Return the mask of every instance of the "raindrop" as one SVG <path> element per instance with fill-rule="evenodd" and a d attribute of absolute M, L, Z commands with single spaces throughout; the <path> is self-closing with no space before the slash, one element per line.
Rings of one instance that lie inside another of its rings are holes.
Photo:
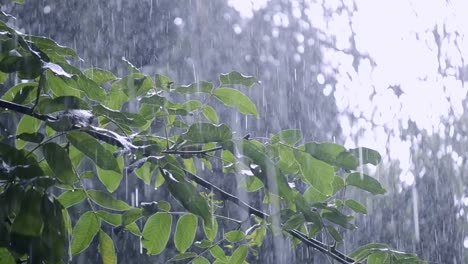
<path fill-rule="evenodd" d="M 320 73 L 320 74 L 317 75 L 317 82 L 321 85 L 323 85 L 325 83 L 325 79 L 324 75 Z"/>
<path fill-rule="evenodd" d="M 242 33 L 242 29 L 238 24 L 234 24 L 233 27 L 234 32 L 237 34 L 238 34 Z"/>
<path fill-rule="evenodd" d="M 48 5 L 46 5 L 43 9 L 43 13 L 45 14 L 49 14 L 51 11 L 51 7 Z"/>
<path fill-rule="evenodd" d="M 327 84 L 323 90 L 323 94 L 326 96 L 329 96 L 332 92 L 333 89 L 331 85 L 329 84 Z"/>
<path fill-rule="evenodd" d="M 174 20 L 174 24 L 177 26 L 183 26 L 184 21 L 183 20 L 182 18 L 178 17 L 177 16 Z"/>

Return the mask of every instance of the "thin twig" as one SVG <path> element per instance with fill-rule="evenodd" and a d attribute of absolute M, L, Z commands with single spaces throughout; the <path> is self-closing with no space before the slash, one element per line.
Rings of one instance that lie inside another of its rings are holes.
<path fill-rule="evenodd" d="M 229 200 L 248 212 L 250 214 L 252 214 L 260 218 L 265 219 L 269 217 L 269 215 L 257 209 L 252 207 L 237 197 L 225 191 L 196 175 L 184 169 L 183 169 L 188 177 L 190 179 L 194 181 L 198 184 L 208 189 L 221 196 L 225 200 Z M 348 264 L 355 263 L 354 259 L 347 256 L 343 253 L 328 245 L 313 238 L 309 238 L 304 234 L 298 230 L 292 229 L 294 230 L 286 230 L 290 235 L 298 239 L 307 245 L 312 247 L 323 253 L 324 253 L 330 256 L 341 263 Z"/>

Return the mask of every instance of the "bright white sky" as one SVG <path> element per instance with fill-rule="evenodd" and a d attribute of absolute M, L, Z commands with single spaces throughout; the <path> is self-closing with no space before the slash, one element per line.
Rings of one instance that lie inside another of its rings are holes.
<path fill-rule="evenodd" d="M 464 39 L 468 34 L 468 20 L 466 16 L 468 0 L 453 0 L 448 3 L 444 0 L 395 0 L 391 1 L 373 0 L 364 0 L 356 1 L 358 11 L 350 17 L 347 12 L 335 13 L 330 20 L 323 17 L 322 1 L 306 1 L 308 8 L 296 11 L 294 7 L 298 1 L 290 0 L 294 17 L 302 19 L 336 38 L 336 47 L 344 49 L 350 46 L 349 39 L 351 34 L 350 21 L 355 33 L 356 46 L 361 53 L 369 54 L 378 65 L 372 67 L 369 61 L 362 61 L 357 72 L 352 66 L 352 58 L 344 53 L 330 50 L 325 50 L 325 61 L 339 69 L 338 84 L 334 87 L 325 89 L 323 94 L 329 94 L 333 91 L 338 109 L 343 113 L 353 113 L 358 120 L 358 124 L 351 124 L 346 114 L 340 117 L 344 135 L 355 135 L 361 130 L 359 141 L 347 140 L 345 147 L 367 146 L 389 154 L 386 158 L 399 159 L 402 171 L 401 180 L 410 186 L 415 180 L 411 172 L 410 151 L 411 141 L 400 140 L 400 126 L 406 128 L 409 120 L 416 122 L 419 127 L 426 130 L 429 134 L 442 132 L 446 129 L 440 123 L 440 118 L 448 116 L 450 109 L 454 111 L 456 120 L 463 112 L 462 101 L 466 96 L 466 90 L 455 76 L 462 65 L 462 58 L 468 57 L 468 42 Z M 229 3 L 245 18 L 251 18 L 254 11 L 266 7 L 268 0 L 230 0 Z M 445 25 L 445 31 L 451 36 L 442 43 L 442 55 L 450 61 L 452 68 L 447 71 L 447 77 L 439 74 L 437 56 L 438 48 L 434 40 L 434 27 L 442 36 Z M 325 0 L 324 5 L 328 8 L 335 9 L 341 5 L 342 0 Z M 390 85 L 399 85 L 403 93 L 399 98 L 392 90 L 387 88 Z M 461 163 L 461 157 L 456 153 L 452 153 L 453 161 Z M 353 1 L 349 0 L 344 3 L 352 7 Z"/>

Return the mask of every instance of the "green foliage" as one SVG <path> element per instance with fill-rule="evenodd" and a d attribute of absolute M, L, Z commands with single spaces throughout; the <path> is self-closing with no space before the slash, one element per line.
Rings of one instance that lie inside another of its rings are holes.
<path fill-rule="evenodd" d="M 166 76 L 155 74 L 153 78 L 140 72 L 126 60 L 131 73 L 121 78 L 103 69 L 93 68 L 82 71 L 72 65 L 77 55 L 72 49 L 61 46 L 47 38 L 22 34 L 0 21 L 0 79 L 4 82 L 11 73 L 22 81 L 4 93 L 0 101 L 0 109 L 10 115 L 23 114 L 14 134 L 15 144 L 0 143 L 0 258 L 1 263 L 16 263 L 25 260 L 32 263 L 57 263 L 83 252 L 95 241 L 103 263 L 117 263 L 117 244 L 105 230 L 110 226 L 117 230 L 126 230 L 140 238 L 147 254 L 156 255 L 165 251 L 172 240 L 178 254 L 172 260 L 190 260 L 194 263 L 243 263 L 254 259 L 268 232 L 291 237 L 294 245 L 301 242 L 313 247 L 320 246 L 325 254 L 333 255 L 335 249 L 316 240 L 315 236 L 325 236 L 340 244 L 343 232 L 356 229 L 353 213 L 368 214 L 366 206 L 352 199 L 342 200 L 345 188 L 352 186 L 375 195 L 386 193 L 378 180 L 361 172 L 363 164 L 377 165 L 381 160 L 380 153 L 368 148 L 347 149 L 338 144 L 306 142 L 300 130 L 290 129 L 274 134 L 267 140 L 236 136 L 229 126 L 220 122 L 213 98 L 245 115 L 259 116 L 256 106 L 242 90 L 259 83 L 256 78 L 235 72 L 220 75 L 218 84 L 203 81 L 187 85 L 176 85 Z M 215 158 L 221 164 L 224 173 L 237 173 L 242 179 L 239 186 L 262 197 L 271 212 L 261 212 L 211 184 L 209 179 L 197 176 L 199 160 L 207 170 L 213 170 Z M 139 177 L 145 184 L 167 189 L 171 195 L 166 201 L 143 203 L 132 206 L 113 192 L 120 187 L 123 175 Z M 349 256 L 355 260 L 370 263 L 419 263 L 417 256 L 393 250 L 382 244 L 370 244 L 360 248 Z M 242 221 L 215 214 L 222 201 L 231 201 L 252 214 L 249 221 Z M 237 224 L 238 228 L 220 231 L 218 226 L 221 219 Z M 171 203 L 177 201 L 184 209 L 184 213 L 175 212 Z M 89 189 L 85 181 L 102 184 L 102 188 Z M 184 101 L 175 94 L 190 95 L 198 98 Z M 127 102 L 135 103 L 138 111 L 130 113 Z M 81 212 L 78 220 L 70 219 L 69 212 Z M 177 219 L 175 231 L 171 223 Z"/>

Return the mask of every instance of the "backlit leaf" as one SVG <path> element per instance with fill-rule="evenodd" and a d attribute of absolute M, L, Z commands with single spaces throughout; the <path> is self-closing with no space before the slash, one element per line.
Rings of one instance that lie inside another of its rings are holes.
<path fill-rule="evenodd" d="M 84 251 L 88 247 L 100 228 L 100 220 L 93 212 L 89 211 L 82 215 L 78 220 L 73 230 L 72 238 L 71 243 L 71 251 L 72 255 L 76 255 Z"/>
<path fill-rule="evenodd" d="M 165 249 L 171 233 L 172 219 L 171 214 L 159 212 L 149 217 L 143 229 L 142 238 L 142 243 L 144 247 L 149 255 L 156 255 L 161 253 Z"/>
<path fill-rule="evenodd" d="M 236 109 L 241 113 L 247 115 L 253 115 L 259 117 L 255 104 L 243 93 L 237 90 L 230 88 L 220 88 L 214 91 L 214 96 L 227 106 L 232 107 Z"/>
<path fill-rule="evenodd" d="M 127 210 L 131 208 L 128 204 L 123 201 L 117 199 L 113 196 L 104 192 L 99 191 L 95 190 L 88 190 L 87 193 L 90 199 L 96 203 L 97 204 L 105 208 L 118 211 L 122 211 Z"/>
<path fill-rule="evenodd" d="M 183 214 L 179 219 L 177 223 L 175 232 L 174 237 L 174 242 L 175 246 L 179 252 L 184 253 L 192 244 L 194 240 L 198 224 L 198 219 L 195 215 L 191 214 Z"/>
<path fill-rule="evenodd" d="M 368 175 L 355 172 L 357 173 L 352 173 L 347 176 L 346 181 L 346 185 L 349 185 L 357 187 L 361 189 L 369 192 L 375 195 L 380 194 L 384 194 L 387 192 L 386 191 L 378 181 L 374 178 Z"/>
<path fill-rule="evenodd" d="M 101 229 L 99 233 L 99 246 L 98 250 L 101 256 L 101 257 L 103 264 L 116 264 L 117 262 L 117 258 L 112 238 Z"/>
<path fill-rule="evenodd" d="M 73 189 L 75 190 L 70 190 L 63 193 L 57 198 L 64 208 L 68 208 L 83 201 L 86 197 L 86 194 L 83 189 Z"/>
<path fill-rule="evenodd" d="M 250 87 L 257 83 L 259 83 L 255 77 L 251 76 L 247 76 L 235 71 L 229 73 L 220 75 L 220 80 L 221 84 L 239 84 L 248 87 Z"/>

